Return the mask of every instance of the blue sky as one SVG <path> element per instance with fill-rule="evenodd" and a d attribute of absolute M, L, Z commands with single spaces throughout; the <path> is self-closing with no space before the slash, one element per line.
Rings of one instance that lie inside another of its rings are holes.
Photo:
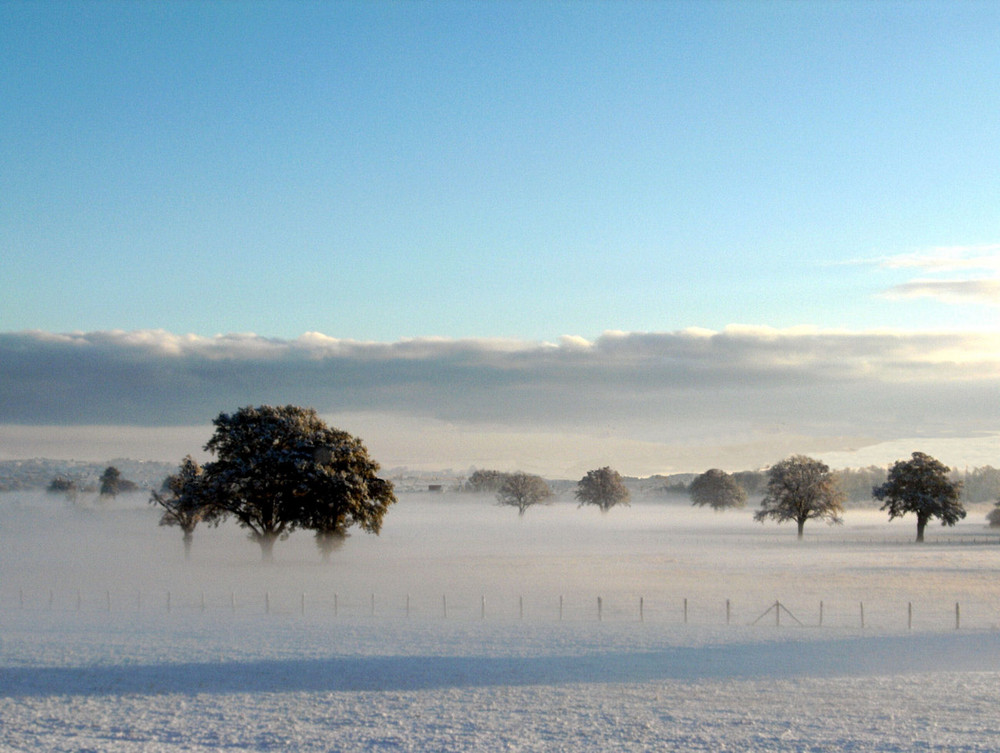
<path fill-rule="evenodd" d="M 989 312 L 918 300 L 904 305 L 878 297 L 907 274 L 855 262 L 936 248 L 997 243 L 1000 185 L 999 8 L 992 4 L 856 3 L 8 3 L 0 4 L 0 159 L 3 165 L 0 235 L 5 261 L 2 329 L 89 330 L 158 328 L 208 335 L 235 331 L 290 338 L 308 331 L 382 341 L 414 336 L 552 338 L 567 334 L 593 337 L 608 329 L 657 331 L 738 323 L 846 327 L 971 325 Z"/>
<path fill-rule="evenodd" d="M 24 353 L 26 331 L 63 334 L 160 331 L 158 342 L 242 333 L 289 344 L 314 331 L 328 338 L 392 344 L 413 338 L 558 344 L 568 335 L 599 345 L 604 332 L 677 333 L 699 327 L 719 334 L 736 325 L 756 326 L 758 348 L 801 326 L 863 339 L 871 331 L 954 332 L 958 349 L 971 347 L 968 332 L 993 333 L 1000 296 L 1000 94 L 1000 7 L 993 3 L 699 2 L 40 3 L 0 1 L 0 329 Z M 37 422 L 57 423 L 76 411 L 50 404 Z M 2 396 L 24 395 L 9 367 Z M 18 411 L 6 411 L 0 422 L 33 423 Z M 993 359 L 993 339 L 987 347 L 964 360 Z M 670 337 L 659 361 L 676 357 Z"/>

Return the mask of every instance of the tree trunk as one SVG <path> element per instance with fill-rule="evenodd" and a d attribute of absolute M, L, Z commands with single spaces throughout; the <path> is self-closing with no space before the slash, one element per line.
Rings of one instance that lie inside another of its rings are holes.
<path fill-rule="evenodd" d="M 927 518 L 918 515 L 917 524 L 917 534 L 916 543 L 924 543 L 924 533 L 927 522 Z"/>
<path fill-rule="evenodd" d="M 315 538 L 321 557 L 323 563 L 330 563 L 332 553 L 342 546 L 347 536 L 345 532 L 341 531 L 318 531 Z"/>
<path fill-rule="evenodd" d="M 185 560 L 190 560 L 193 540 L 193 532 L 189 531 L 183 531 L 183 543 Z"/>
<path fill-rule="evenodd" d="M 804 533 L 804 529 L 805 519 L 799 519 L 797 522 L 797 537 L 799 540 L 803 539 Z"/>
<path fill-rule="evenodd" d="M 261 549 L 262 561 L 266 563 L 273 563 L 273 550 L 274 544 L 278 536 L 272 532 L 267 532 L 256 537 Z"/>

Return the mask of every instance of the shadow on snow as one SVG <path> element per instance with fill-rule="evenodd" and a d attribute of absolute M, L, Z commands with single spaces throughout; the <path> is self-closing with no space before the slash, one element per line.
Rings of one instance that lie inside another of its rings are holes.
<path fill-rule="evenodd" d="M 204 663 L 175 663 L 76 667 L 0 667 L 0 697 L 97 695 L 208 694 L 366 691 L 404 691 L 474 687 L 546 685 L 577 683 L 639 683 L 648 681 L 863 676 L 952 671 L 1000 671 L 1000 633 L 986 632 L 875 637 L 851 637 L 826 640 L 788 640 L 760 643 L 671 648 L 648 652 L 616 652 L 567 656 L 452 657 L 446 656 L 384 656 Z"/>

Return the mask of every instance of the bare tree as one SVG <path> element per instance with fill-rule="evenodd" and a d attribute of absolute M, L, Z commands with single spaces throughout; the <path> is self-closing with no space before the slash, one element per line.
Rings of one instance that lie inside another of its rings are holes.
<path fill-rule="evenodd" d="M 832 524 L 842 523 L 842 518 L 844 495 L 828 466 L 820 461 L 801 455 L 796 455 L 779 462 L 769 469 L 766 493 L 761 503 L 761 508 L 753 517 L 760 523 L 771 517 L 780 523 L 790 520 L 797 522 L 798 539 L 802 539 L 805 521 L 812 519 L 825 519 Z"/>
<path fill-rule="evenodd" d="M 552 496 L 552 492 L 546 481 L 539 476 L 519 472 L 505 474 L 505 479 L 497 493 L 498 502 L 502 505 L 512 506 L 518 509 L 519 516 L 523 516 L 528 507 L 541 502 Z"/>

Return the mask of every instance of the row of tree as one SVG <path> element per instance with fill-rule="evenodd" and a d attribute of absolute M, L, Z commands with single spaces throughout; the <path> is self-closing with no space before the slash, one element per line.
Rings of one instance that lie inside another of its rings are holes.
<path fill-rule="evenodd" d="M 215 458 L 202 467 L 188 455 L 149 500 L 162 508 L 161 525 L 178 526 L 183 532 L 185 552 L 189 554 L 195 527 L 201 523 L 216 525 L 228 517 L 236 520 L 260 546 L 264 561 L 272 559 L 274 543 L 299 528 L 313 531 L 324 560 L 343 542 L 352 526 L 377 535 L 388 507 L 397 501 L 391 482 L 378 476 L 379 467 L 359 438 L 325 425 L 314 410 L 293 406 L 273 406 L 247 407 L 213 419 L 214 433 L 204 448 Z M 797 454 L 768 468 L 766 486 L 756 520 L 796 521 L 800 539 L 806 522 L 814 518 L 840 524 L 845 494 L 836 476 L 823 462 Z M 892 519 L 912 512 L 917 518 L 917 541 L 923 541 L 926 524 L 934 517 L 951 526 L 967 515 L 960 501 L 962 483 L 949 478 L 950 469 L 926 454 L 915 451 L 910 460 L 897 462 L 889 469 L 886 480 L 870 490 Z M 476 471 L 465 484 L 469 491 L 494 491 L 500 504 L 515 506 L 522 516 L 529 507 L 552 496 L 552 489 L 542 477 L 518 472 Z M 688 489 L 693 504 L 722 509 L 746 505 L 747 493 L 735 476 L 713 468 L 693 479 Z M 595 505 L 603 512 L 629 502 L 629 491 L 619 473 L 607 466 L 589 472 L 576 483 L 575 496 L 581 505 Z M 118 493 L 124 481 L 115 468 L 108 468 L 102 478 L 102 493 Z"/>
<path fill-rule="evenodd" d="M 805 522 L 812 519 L 823 519 L 832 524 L 841 524 L 845 494 L 836 475 L 821 461 L 797 454 L 778 463 L 767 470 L 767 483 L 760 509 L 754 517 L 759 522 L 774 518 L 777 522 L 796 521 L 798 537 L 802 539 Z M 950 468 L 925 453 L 914 452 L 909 460 L 896 462 L 889 470 L 885 482 L 870 488 L 872 497 L 883 502 L 881 509 L 888 512 L 890 520 L 911 513 L 917 518 L 917 541 L 922 543 L 927 522 L 935 518 L 940 519 L 943 525 L 952 526 L 965 517 L 966 512 L 960 500 L 962 482 L 949 478 Z M 734 477 L 719 469 L 712 469 L 695 478 L 689 486 L 692 505 L 709 506 L 717 510 L 745 506 L 747 494 Z"/>
<path fill-rule="evenodd" d="M 554 495 L 549 483 L 539 476 L 522 472 L 505 472 L 487 470 L 474 472 L 465 486 L 466 490 L 479 492 L 492 491 L 500 504 L 517 508 L 520 515 L 524 515 L 528 508 L 545 501 Z M 581 506 L 592 505 L 605 512 L 618 505 L 628 505 L 630 498 L 630 493 L 619 473 L 606 466 L 589 472 L 577 482 L 574 494 Z"/>
<path fill-rule="evenodd" d="M 801 540 L 807 520 L 821 519 L 833 524 L 841 524 L 846 496 L 839 477 L 824 462 L 802 455 L 795 455 L 776 464 L 766 471 L 766 484 L 760 508 L 753 517 L 761 523 L 771 518 L 779 523 L 794 521 Z M 870 496 L 882 502 L 891 519 L 913 513 L 917 520 L 917 541 L 922 543 L 927 522 L 936 518 L 949 527 L 964 518 L 966 512 L 960 500 L 962 482 L 950 479 L 950 469 L 931 456 L 916 451 L 909 460 L 896 462 L 885 475 L 884 482 L 869 487 Z M 498 503 L 516 507 L 522 516 L 530 506 L 552 497 L 552 489 L 542 477 L 521 472 L 508 473 L 492 470 L 474 472 L 464 486 L 469 491 L 495 491 Z M 720 469 L 710 469 L 693 479 L 687 489 L 693 505 L 721 510 L 746 506 L 747 492 L 735 476 Z M 606 467 L 590 472 L 578 482 L 575 494 L 581 505 L 593 504 L 605 512 L 615 505 L 628 503 L 629 492 L 617 471 Z M 992 515 L 1000 521 L 999 505 Z"/>
<path fill-rule="evenodd" d="M 840 469 L 831 471 L 844 495 L 844 506 L 868 506 L 872 500 L 872 489 L 884 483 L 888 475 L 887 468 L 876 466 Z M 983 467 L 960 469 L 952 468 L 949 472 L 949 480 L 961 482 L 961 498 L 964 504 L 972 504 L 996 501 L 1000 496 L 1000 469 L 988 465 Z M 730 474 L 738 486 L 751 498 L 764 494 L 768 480 L 768 470 L 734 472 Z M 669 493 L 689 494 L 696 477 L 685 483 L 677 477 L 669 477 L 663 488 Z"/>

